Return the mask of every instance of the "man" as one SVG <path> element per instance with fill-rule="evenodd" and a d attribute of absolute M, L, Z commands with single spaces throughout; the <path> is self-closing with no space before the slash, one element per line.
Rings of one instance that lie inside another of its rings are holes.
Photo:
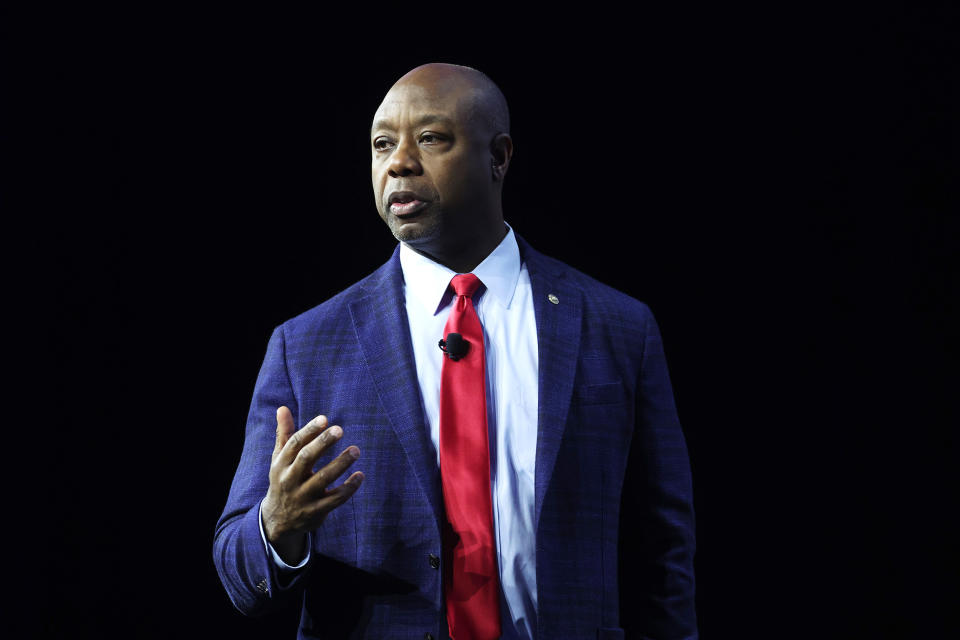
<path fill-rule="evenodd" d="M 243 613 L 258 614 L 291 597 L 302 597 L 300 637 L 431 638 L 620 638 L 619 588 L 632 595 L 641 638 L 696 638 L 693 567 L 694 531 L 689 465 L 656 323 L 645 305 L 535 251 L 504 223 L 500 192 L 512 155 L 507 104 L 498 88 L 482 72 L 452 65 L 432 64 L 413 69 L 392 87 L 377 110 L 371 131 L 373 188 L 379 213 L 400 243 L 392 258 L 371 276 L 274 330 L 254 393 L 242 458 L 213 542 L 216 567 L 233 602 Z M 621 504 L 633 529 L 622 543 L 644 560 L 618 576 L 618 534 Z M 462 385 L 456 377 L 478 364 L 480 383 Z M 337 481 L 361 455 L 363 469 Z M 633 482 L 621 492 L 629 457 Z M 478 428 L 462 427 L 482 412 Z"/>

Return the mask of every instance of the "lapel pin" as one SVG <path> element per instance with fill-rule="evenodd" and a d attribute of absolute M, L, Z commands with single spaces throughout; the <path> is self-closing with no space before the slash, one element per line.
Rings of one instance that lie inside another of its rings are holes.
<path fill-rule="evenodd" d="M 550 302 L 555 305 L 559 304 L 559 299 L 555 294 L 551 293 L 547 295 L 549 302 Z"/>

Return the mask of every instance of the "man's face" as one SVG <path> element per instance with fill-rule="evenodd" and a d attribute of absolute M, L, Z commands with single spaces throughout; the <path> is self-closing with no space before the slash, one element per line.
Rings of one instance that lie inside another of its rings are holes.
<path fill-rule="evenodd" d="M 482 128 L 469 120 L 471 89 L 452 81 L 425 80 L 404 82 L 391 89 L 377 111 L 371 133 L 373 189 L 379 213 L 396 238 L 428 254 L 440 254 L 456 250 L 486 225 L 490 225 L 492 189 L 490 141 L 485 139 Z"/>

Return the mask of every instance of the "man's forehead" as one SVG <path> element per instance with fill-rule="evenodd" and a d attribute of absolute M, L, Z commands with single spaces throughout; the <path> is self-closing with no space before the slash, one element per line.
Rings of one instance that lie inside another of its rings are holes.
<path fill-rule="evenodd" d="M 378 108 L 374 118 L 374 123 L 391 120 L 407 116 L 415 116 L 419 118 L 425 114 L 432 114 L 436 119 L 459 120 L 465 103 L 471 95 L 462 91 L 440 89 L 413 84 L 394 85 L 387 94 Z"/>

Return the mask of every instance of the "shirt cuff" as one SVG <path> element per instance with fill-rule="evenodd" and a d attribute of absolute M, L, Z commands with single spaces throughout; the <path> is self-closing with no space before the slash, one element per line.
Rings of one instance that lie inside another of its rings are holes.
<path fill-rule="evenodd" d="M 292 572 L 304 568 L 308 563 L 311 557 L 311 550 L 312 542 L 309 532 L 306 548 L 306 554 L 299 564 L 295 565 L 290 565 L 283 561 L 283 560 L 267 540 L 264 532 L 262 516 L 262 500 L 259 507 L 259 523 L 261 536 L 267 552 L 272 558 L 278 570 L 282 572 Z"/>

